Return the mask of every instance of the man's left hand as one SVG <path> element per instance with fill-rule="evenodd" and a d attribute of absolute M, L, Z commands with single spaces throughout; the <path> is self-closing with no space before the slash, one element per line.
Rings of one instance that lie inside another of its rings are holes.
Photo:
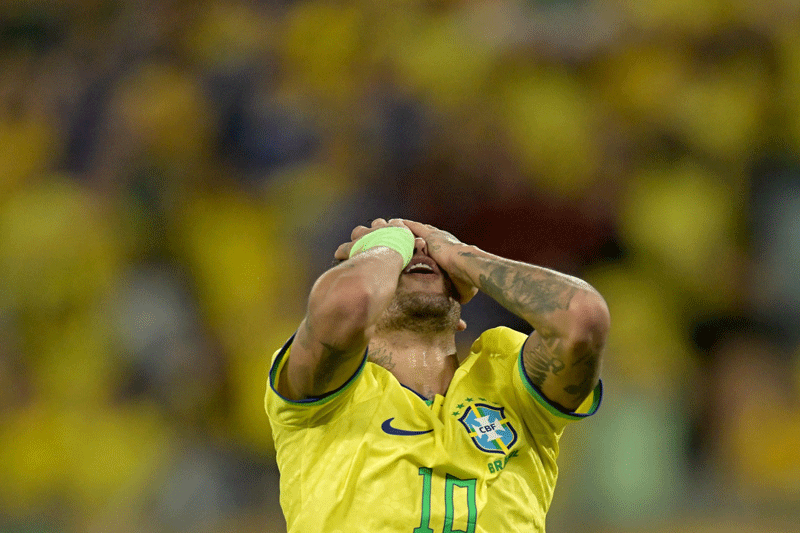
<path fill-rule="evenodd" d="M 428 254 L 450 277 L 458 292 L 460 304 L 465 304 L 477 294 L 478 289 L 467 277 L 463 275 L 454 267 L 456 255 L 467 246 L 450 233 L 430 225 L 403 219 L 403 223 L 417 236 L 426 242 Z"/>

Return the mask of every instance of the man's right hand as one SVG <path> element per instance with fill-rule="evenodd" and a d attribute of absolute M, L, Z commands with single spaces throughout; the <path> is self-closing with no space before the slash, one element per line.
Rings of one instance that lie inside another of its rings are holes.
<path fill-rule="evenodd" d="M 340 245 L 337 249 L 334 255 L 335 259 L 342 261 L 349 259 L 351 250 L 356 241 L 365 235 L 381 228 L 393 226 L 398 227 L 407 227 L 401 219 L 392 219 L 387 221 L 381 217 L 372 221 L 370 227 L 360 225 L 353 229 L 351 233 L 351 240 Z"/>
<path fill-rule="evenodd" d="M 342 244 L 335 252 L 335 257 L 347 263 L 327 270 L 315 281 L 308 299 L 307 313 L 298 329 L 289 357 L 278 380 L 278 392 L 289 399 L 297 400 L 318 397 L 343 385 L 356 371 L 362 360 L 372 331 L 394 296 L 403 266 L 402 257 L 395 251 L 379 247 L 357 261 L 348 261 L 352 247 L 358 239 L 381 228 L 394 226 L 405 227 L 399 218 L 389 221 L 379 218 L 371 222 L 371 227 L 359 226 L 352 230 L 350 241 Z"/>

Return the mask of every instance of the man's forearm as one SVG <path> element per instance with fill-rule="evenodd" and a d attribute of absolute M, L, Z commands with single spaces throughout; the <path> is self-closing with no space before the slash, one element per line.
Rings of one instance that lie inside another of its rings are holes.
<path fill-rule="evenodd" d="M 393 251 L 383 248 L 365 252 L 331 269 L 319 278 L 312 289 L 306 316 L 298 329 L 294 347 L 285 372 L 288 379 L 282 381 L 281 393 L 293 399 L 318 396 L 343 384 L 354 372 L 369 341 L 368 335 L 393 297 L 403 259 Z"/>
<path fill-rule="evenodd" d="M 577 278 L 548 269 L 503 258 L 483 251 L 475 247 L 465 246 L 465 250 L 459 251 L 455 266 L 461 276 L 469 278 L 481 291 L 487 294 L 509 311 L 530 323 L 543 337 L 569 337 L 575 329 L 575 322 L 581 317 L 575 316 L 576 303 L 592 303 L 596 300 L 598 304 L 602 304 L 602 297 L 587 283 Z"/>
<path fill-rule="evenodd" d="M 347 339 L 354 336 L 360 336 L 375 324 L 394 295 L 402 262 L 394 252 L 383 248 L 365 252 L 323 274 L 312 289 L 309 299 L 308 313 L 307 317 L 314 326 L 316 340 L 338 346 L 343 349 L 347 348 Z"/>
<path fill-rule="evenodd" d="M 526 341 L 522 351 L 522 360 L 528 377 L 549 400 L 569 410 L 576 409 L 599 380 L 600 359 L 610 326 L 610 317 L 606 302 L 589 284 L 577 278 L 548 269 L 503 258 L 462 243 L 451 234 L 431 226 L 406 220 L 405 222 L 415 235 L 425 240 L 431 255 L 449 275 L 457 289 L 460 302 L 465 303 L 479 290 L 487 294 L 508 310 L 531 324 L 535 330 Z"/>

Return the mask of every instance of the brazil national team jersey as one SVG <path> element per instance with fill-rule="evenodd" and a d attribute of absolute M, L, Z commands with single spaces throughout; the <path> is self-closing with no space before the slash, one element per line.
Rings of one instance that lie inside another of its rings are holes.
<path fill-rule="evenodd" d="M 484 332 L 474 343 L 469 356 L 457 370 L 445 396 L 437 395 L 432 403 L 398 382 L 391 372 L 365 359 L 357 373 L 339 389 L 317 400 L 289 401 L 276 393 L 276 380 L 290 350 L 292 338 L 273 357 L 265 401 L 274 436 L 280 473 L 281 503 L 290 533 L 502 533 L 543 532 L 557 477 L 558 442 L 566 423 L 594 414 L 599 405 L 602 391 L 601 383 L 575 413 L 565 413 L 548 402 L 529 381 L 522 367 L 520 353 L 527 335 L 501 326 Z"/>

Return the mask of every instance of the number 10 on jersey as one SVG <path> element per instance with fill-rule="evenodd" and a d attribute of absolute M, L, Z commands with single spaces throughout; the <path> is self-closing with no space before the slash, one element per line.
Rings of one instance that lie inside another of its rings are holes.
<path fill-rule="evenodd" d="M 476 495 L 476 479 L 470 479 L 462 480 L 447 473 L 445 483 L 444 499 L 445 507 L 445 519 L 442 533 L 474 533 L 477 516 Z M 412 533 L 436 533 L 430 526 L 432 469 L 425 467 L 419 467 L 419 474 L 423 479 L 422 507 L 420 525 L 414 529 Z M 468 513 L 466 530 L 453 530 L 454 510 L 454 490 L 456 486 L 467 490 L 467 505 Z"/>

